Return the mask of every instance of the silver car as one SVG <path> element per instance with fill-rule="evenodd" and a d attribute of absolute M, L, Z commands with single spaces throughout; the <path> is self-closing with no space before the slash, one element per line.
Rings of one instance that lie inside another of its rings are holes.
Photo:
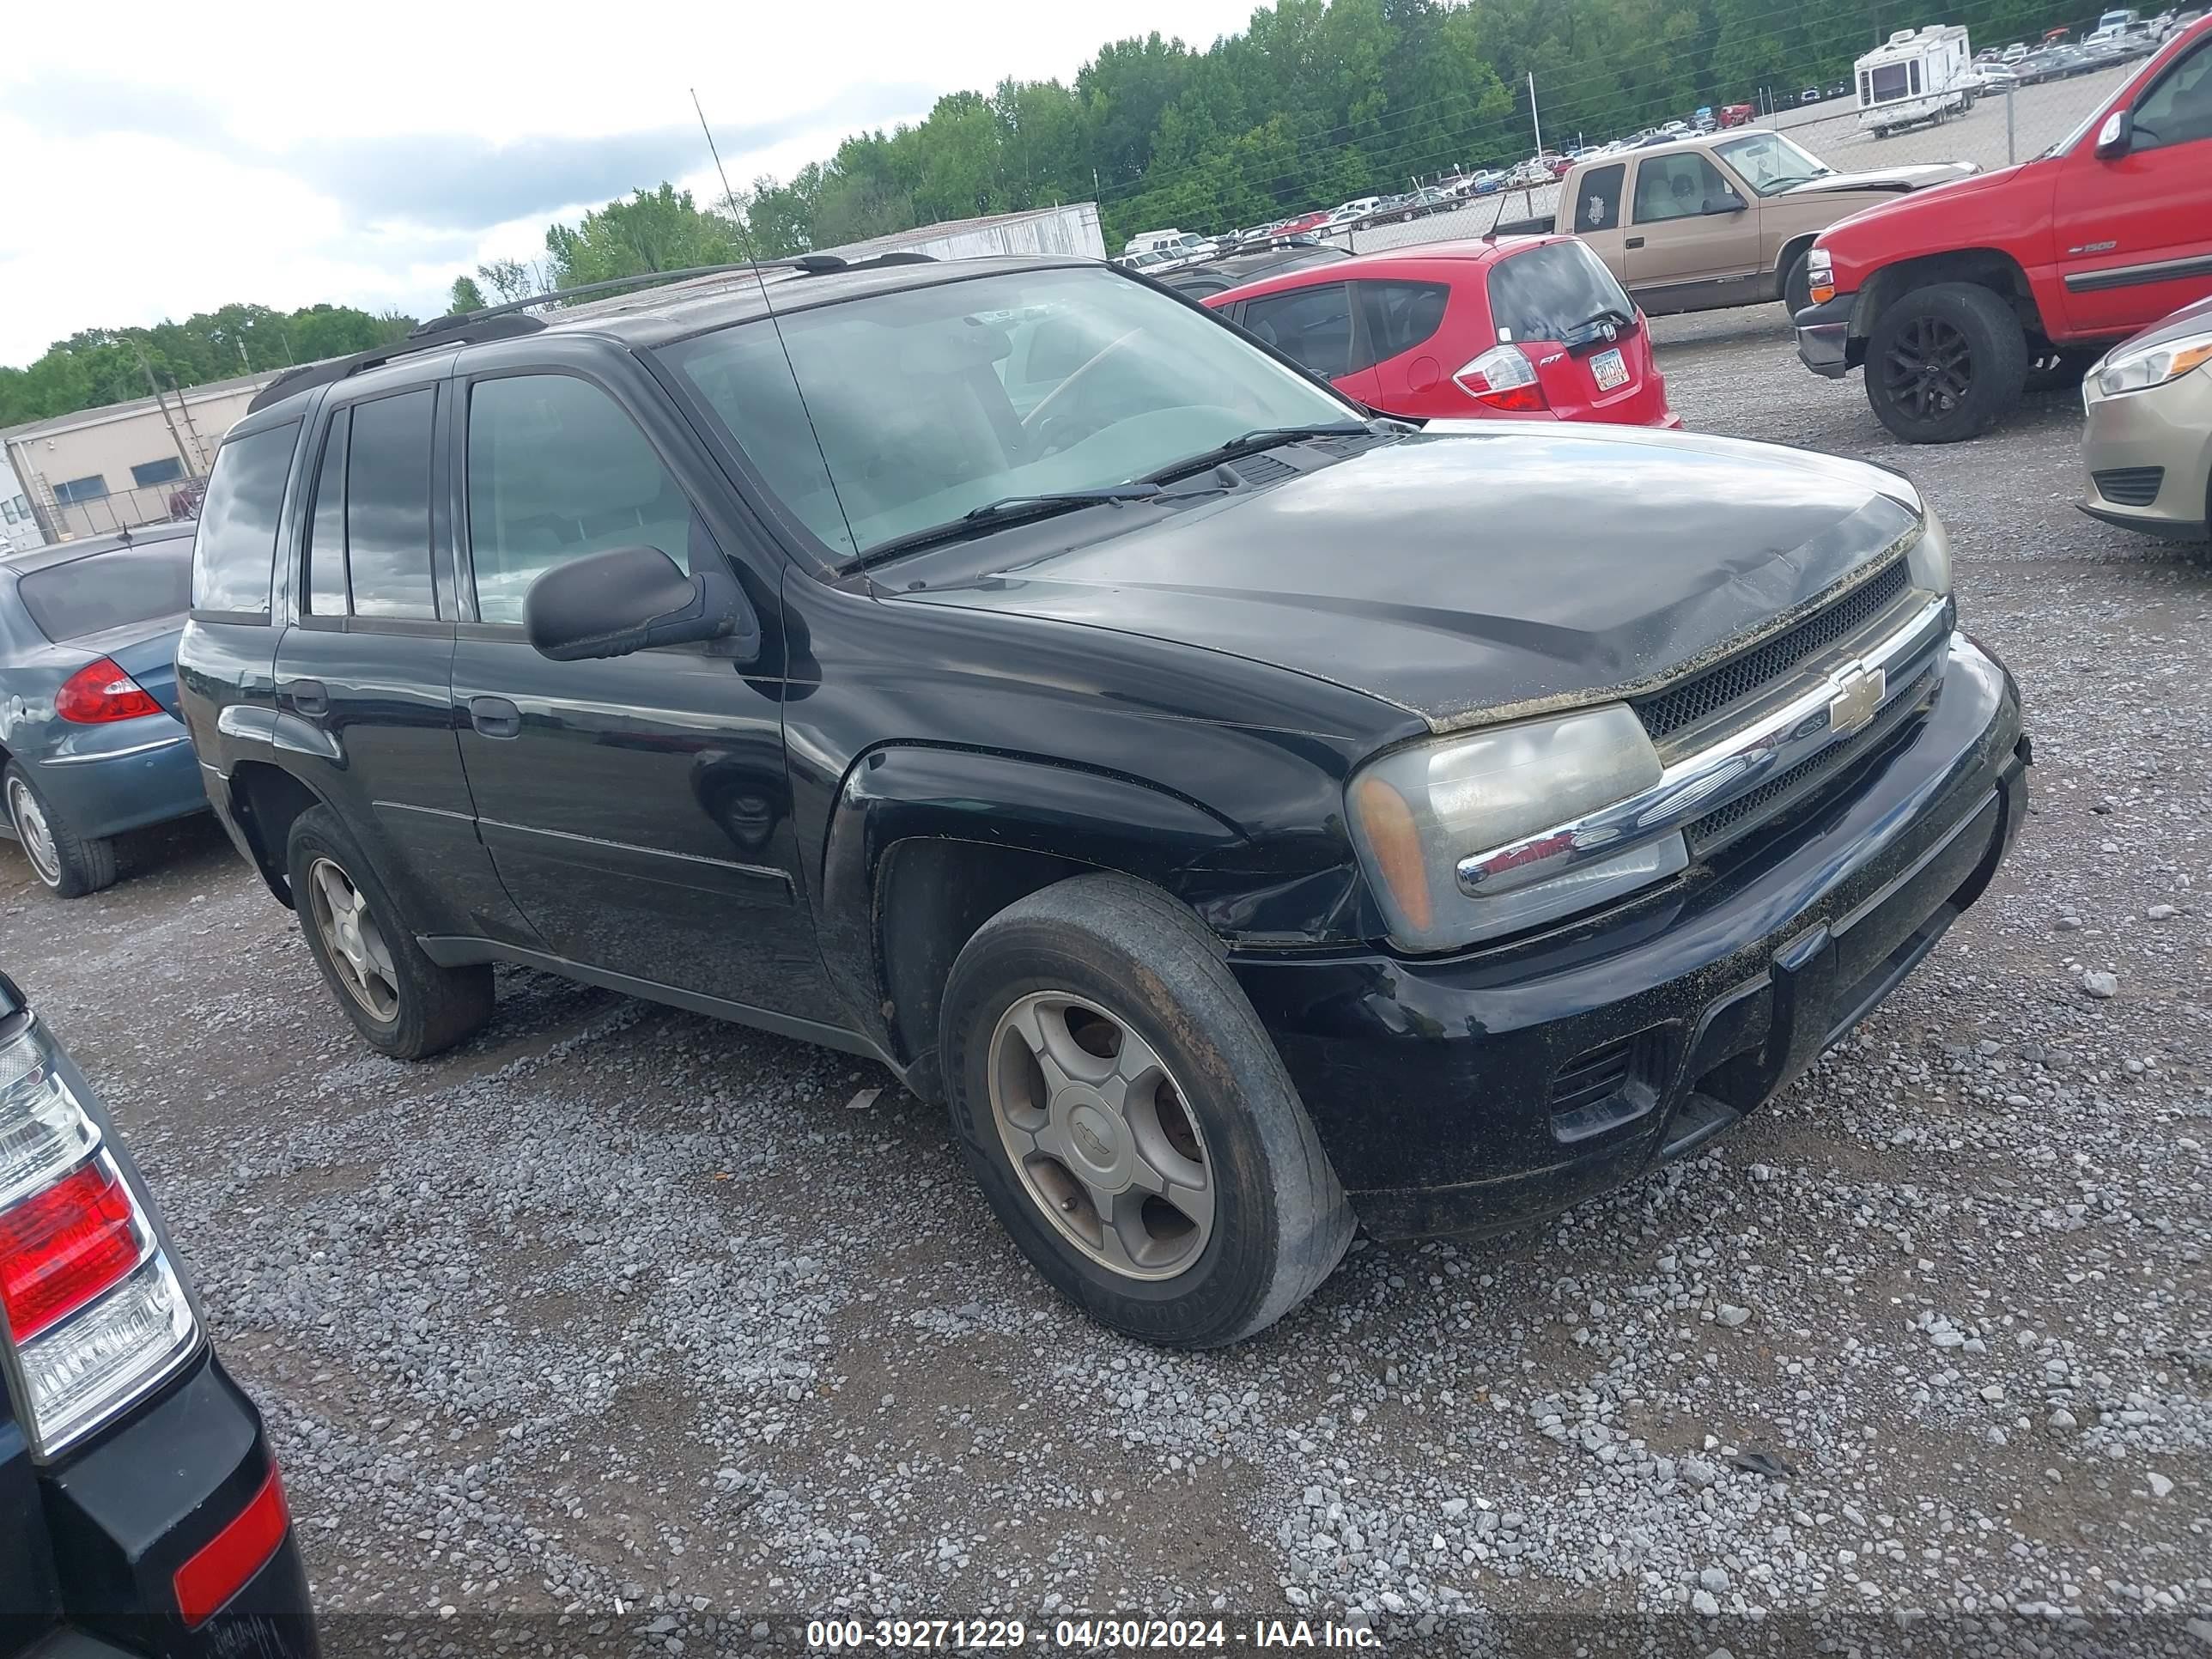
<path fill-rule="evenodd" d="M 2087 374 L 2082 389 L 2087 417 L 2082 447 L 2087 487 L 2081 509 L 2100 520 L 2176 541 L 2212 540 L 2212 297 L 2208 295 L 2115 347 Z"/>

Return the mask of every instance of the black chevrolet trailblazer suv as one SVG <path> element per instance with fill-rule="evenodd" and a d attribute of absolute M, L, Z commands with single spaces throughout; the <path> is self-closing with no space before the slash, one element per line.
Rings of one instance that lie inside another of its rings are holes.
<path fill-rule="evenodd" d="M 878 1059 L 949 1115 L 978 1185 L 1050 1281 L 1109 1326 L 1167 1344 L 1225 1343 L 1269 1325 L 1327 1277 L 1359 1224 L 1380 1237 L 1489 1230 L 1552 1212 L 1695 1148 L 1784 1087 L 1906 975 L 1989 882 L 2023 817 L 2027 748 L 2010 675 L 1955 626 L 1945 529 L 1904 478 L 1863 465 L 1747 442 L 1587 425 L 1383 421 L 1196 305 L 1109 266 L 1059 258 L 905 258 L 732 270 L 532 316 L 480 313 L 270 386 L 222 443 L 199 526 L 180 696 L 216 812 L 302 929 L 342 1008 L 380 1052 L 422 1057 L 465 1039 L 493 1016 L 493 963 L 518 963 Z M 1608 319 L 1559 318 L 1570 350 L 1600 347 Z"/>

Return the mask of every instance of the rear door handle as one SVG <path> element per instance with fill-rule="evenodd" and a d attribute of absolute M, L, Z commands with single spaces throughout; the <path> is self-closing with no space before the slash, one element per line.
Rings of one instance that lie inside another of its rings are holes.
<path fill-rule="evenodd" d="M 518 707 L 507 699 L 494 696 L 473 696 L 468 701 L 471 723 L 477 732 L 487 738 L 509 738 L 520 736 L 520 714 Z"/>
<path fill-rule="evenodd" d="M 1626 239 L 1625 245 L 1627 248 L 1632 249 L 1642 248 L 1644 245 L 1644 239 L 1641 236 L 1632 236 Z"/>
<path fill-rule="evenodd" d="M 313 679 L 301 678 L 289 681 L 283 689 L 295 709 L 302 714 L 319 715 L 329 712 L 329 700 L 326 689 L 323 683 Z"/>

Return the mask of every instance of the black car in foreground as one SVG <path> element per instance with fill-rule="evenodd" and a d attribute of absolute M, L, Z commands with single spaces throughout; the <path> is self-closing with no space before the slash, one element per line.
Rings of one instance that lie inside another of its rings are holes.
<path fill-rule="evenodd" d="M 12 981 L 0 974 L 0 1653 L 62 1659 L 313 1658 L 318 1650 L 303 1569 L 260 1416 L 212 1356 L 188 1287 L 138 1174 L 90 1089 Z"/>
<path fill-rule="evenodd" d="M 1385 422 L 1190 301 L 1098 264 L 1049 258 L 846 264 L 813 258 L 531 318 L 481 313 L 269 386 L 222 444 L 202 518 L 179 680 L 210 796 L 241 851 L 289 905 L 348 1017 L 385 1054 L 419 1057 L 464 1039 L 493 1015 L 492 963 L 519 963 L 877 1058 L 950 1117 L 977 1182 L 1018 1243 L 1050 1280 L 1109 1325 L 1167 1343 L 1220 1343 L 1266 1327 L 1327 1277 L 1359 1221 L 1382 1237 L 1495 1228 L 1550 1212 L 1692 1150 L 1786 1085 L 1905 975 L 1989 882 L 2022 817 L 2027 751 L 2010 676 L 1955 626 L 1944 527 L 1900 476 L 1787 448 L 1614 427 Z"/>

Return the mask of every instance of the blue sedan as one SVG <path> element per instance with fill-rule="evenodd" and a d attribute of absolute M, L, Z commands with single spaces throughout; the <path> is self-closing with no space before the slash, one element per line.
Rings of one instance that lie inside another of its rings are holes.
<path fill-rule="evenodd" d="M 189 600 L 192 523 L 151 526 L 122 536 L 63 544 L 0 557 L 0 832 L 13 834 L 39 879 L 60 897 L 76 897 L 108 886 L 116 877 L 115 836 L 208 808 L 195 756 L 177 711 L 173 655 Z"/>

